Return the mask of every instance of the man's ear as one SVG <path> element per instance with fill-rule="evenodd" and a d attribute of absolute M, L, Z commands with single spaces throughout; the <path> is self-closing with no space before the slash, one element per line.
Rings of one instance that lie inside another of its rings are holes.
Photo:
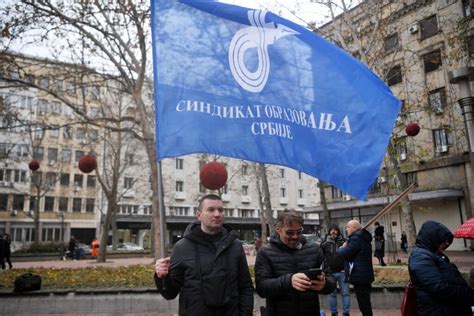
<path fill-rule="evenodd" d="M 196 213 L 196 216 L 199 221 L 200 219 L 201 211 L 198 210 Z"/>

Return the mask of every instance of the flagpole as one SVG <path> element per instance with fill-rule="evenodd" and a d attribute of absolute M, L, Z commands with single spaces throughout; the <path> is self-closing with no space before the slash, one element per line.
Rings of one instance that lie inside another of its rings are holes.
<path fill-rule="evenodd" d="M 158 182 L 159 202 L 159 206 L 160 228 L 160 258 L 165 258 L 167 254 L 166 255 L 165 246 L 165 237 L 164 235 L 166 231 L 166 223 L 164 197 L 163 179 L 162 174 L 162 164 L 160 160 L 158 163 Z"/>
<path fill-rule="evenodd" d="M 400 203 L 403 198 L 414 188 L 414 184 L 410 184 L 404 191 L 391 202 L 386 206 L 366 224 L 362 229 L 366 229 L 376 221 Z"/>

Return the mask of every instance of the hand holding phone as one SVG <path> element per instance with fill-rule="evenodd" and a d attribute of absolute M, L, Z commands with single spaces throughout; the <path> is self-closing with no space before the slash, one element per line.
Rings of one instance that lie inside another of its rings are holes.
<path fill-rule="evenodd" d="M 306 275 L 310 280 L 315 280 L 319 277 L 318 276 L 322 274 L 322 269 L 320 268 L 313 268 L 305 271 L 304 272 Z"/>

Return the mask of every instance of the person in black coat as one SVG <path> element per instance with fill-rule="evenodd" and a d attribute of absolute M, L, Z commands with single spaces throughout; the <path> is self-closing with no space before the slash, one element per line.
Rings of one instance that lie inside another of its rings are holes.
<path fill-rule="evenodd" d="M 255 264 L 256 286 L 257 293 L 266 300 L 266 316 L 273 316 L 282 315 L 289 316 L 319 316 L 320 308 L 318 294 L 330 294 L 336 288 L 336 281 L 325 261 L 321 248 L 315 243 L 307 243 L 303 235 L 303 218 L 300 213 L 293 210 L 286 210 L 279 214 L 275 228 L 276 233 L 270 238 L 270 242 L 259 249 Z M 304 272 L 312 268 L 322 268 L 323 273 L 311 281 Z"/>
<path fill-rule="evenodd" d="M 6 266 L 5 265 L 5 257 L 6 247 L 6 243 L 3 237 L 1 237 L 0 240 L 0 265 L 1 269 L 5 270 Z"/>
<path fill-rule="evenodd" d="M 228 225 L 224 225 L 224 215 L 223 202 L 219 196 L 211 194 L 203 197 L 200 202 L 197 214 L 198 222 L 190 224 L 186 229 L 183 238 L 175 244 L 171 257 L 159 259 L 156 263 L 154 279 L 159 293 L 166 299 L 174 299 L 180 292 L 179 301 L 179 315 L 214 316 L 250 316 L 253 312 L 253 287 L 242 243 L 237 239 L 238 233 L 232 230 Z"/>
<path fill-rule="evenodd" d="M 401 235 L 401 242 L 400 246 L 402 251 L 406 254 L 408 251 L 408 245 L 407 236 L 405 231 L 403 231 Z"/>
<path fill-rule="evenodd" d="M 5 249 L 4 254 L 6 263 L 8 263 L 9 267 L 9 269 L 12 269 L 11 256 L 11 239 L 9 235 L 7 234 L 4 235 L 5 245 Z"/>
<path fill-rule="evenodd" d="M 346 281 L 353 285 L 360 311 L 361 311 L 363 316 L 373 316 L 370 295 L 371 289 L 371 285 L 374 280 L 374 275 L 372 261 L 372 249 L 371 245 L 372 237 L 368 231 L 362 228 L 361 224 L 356 220 L 352 220 L 347 223 L 346 228 L 348 239 L 337 251 L 345 260 L 345 267 Z"/>
<path fill-rule="evenodd" d="M 409 271 L 411 280 L 416 290 L 418 310 L 418 316 L 439 316 L 443 315 L 472 316 L 471 306 L 474 306 L 474 289 L 471 289 L 455 265 L 450 262 L 448 257 L 442 253 L 453 242 L 453 235 L 445 225 L 434 221 L 427 221 L 422 226 L 417 237 L 415 247 L 409 259 Z"/>
<path fill-rule="evenodd" d="M 375 247 L 374 256 L 379 259 L 379 264 L 382 266 L 386 266 L 384 259 L 385 238 L 384 237 L 384 226 L 379 225 L 379 221 L 374 223 L 375 227 L 374 233 Z"/>

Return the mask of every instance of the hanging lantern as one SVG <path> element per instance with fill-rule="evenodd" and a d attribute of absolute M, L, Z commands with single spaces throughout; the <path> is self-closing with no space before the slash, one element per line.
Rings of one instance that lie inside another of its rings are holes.
<path fill-rule="evenodd" d="M 89 173 L 96 169 L 97 165 L 97 163 L 96 158 L 92 155 L 88 154 L 82 157 L 81 157 L 78 163 L 78 167 L 81 171 L 85 173 Z"/>
<path fill-rule="evenodd" d="M 417 135 L 419 135 L 418 134 L 420 130 L 420 126 L 415 122 L 411 122 L 406 125 L 406 134 L 413 137 Z"/>
<path fill-rule="evenodd" d="M 226 184 L 228 176 L 225 166 L 221 163 L 217 162 L 211 162 L 206 164 L 201 168 L 200 173 L 200 178 L 201 184 L 205 187 L 210 190 L 217 190 L 221 188 Z"/>
<path fill-rule="evenodd" d="M 30 170 L 35 171 L 39 169 L 40 165 L 40 163 L 36 160 L 31 160 L 28 165 L 28 166 Z"/>

